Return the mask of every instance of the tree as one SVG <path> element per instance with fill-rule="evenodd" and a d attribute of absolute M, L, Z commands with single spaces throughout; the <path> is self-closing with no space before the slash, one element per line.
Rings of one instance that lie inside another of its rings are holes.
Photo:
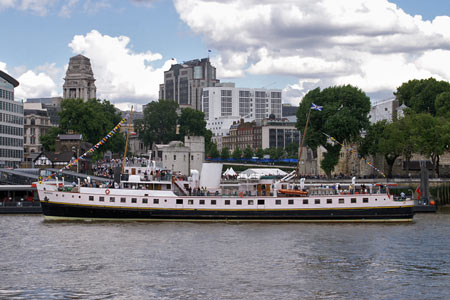
<path fill-rule="evenodd" d="M 138 134 L 145 145 L 150 146 L 154 143 L 166 143 L 177 139 L 176 130 L 177 122 L 178 118 L 177 113 L 178 104 L 172 100 L 160 100 L 158 101 L 150 102 L 146 107 L 144 111 L 144 118 L 135 122 Z"/>
<path fill-rule="evenodd" d="M 230 158 L 230 152 L 229 148 L 225 147 L 223 147 L 221 151 L 220 157 L 225 160 Z"/>
<path fill-rule="evenodd" d="M 286 146 L 285 150 L 287 154 L 288 157 L 291 158 L 297 159 L 298 157 L 299 144 L 298 146 L 297 144 L 293 142 Z"/>
<path fill-rule="evenodd" d="M 248 144 L 247 146 L 244 150 L 243 157 L 246 159 L 251 159 L 253 156 L 253 150 Z"/>
<path fill-rule="evenodd" d="M 206 130 L 207 132 L 206 126 L 205 115 L 203 112 L 189 108 L 181 108 L 181 114 L 178 120 L 178 124 L 180 125 L 180 130 L 179 132 L 182 137 L 187 136 L 205 136 Z"/>
<path fill-rule="evenodd" d="M 433 174 L 439 175 L 439 157 L 447 150 L 450 143 L 450 120 L 438 117 L 434 117 L 429 114 L 422 113 L 420 114 L 414 114 L 410 116 L 412 125 L 414 124 L 410 137 L 413 141 L 418 152 L 430 158 L 433 165 Z"/>
<path fill-rule="evenodd" d="M 297 111 L 297 128 L 303 132 L 306 122 L 308 113 L 310 113 L 310 119 L 305 140 L 305 144 L 314 149 L 321 145 L 327 150 L 321 163 L 321 167 L 330 178 L 332 172 L 338 161 L 341 148 L 339 144 L 328 144 L 326 134 L 333 137 L 342 143 L 355 143 L 359 138 L 361 131 L 369 126 L 368 114 L 370 110 L 370 99 L 359 89 L 350 85 L 330 87 L 321 91 L 319 87 L 309 92 L 303 99 Z M 311 103 L 324 107 L 322 111 L 311 111 Z"/>
<path fill-rule="evenodd" d="M 435 104 L 436 112 L 436 116 L 441 117 L 445 117 L 450 120 L 450 92 L 444 92 L 436 96 Z"/>
<path fill-rule="evenodd" d="M 281 158 L 284 154 L 284 149 L 282 148 L 278 148 L 272 147 L 274 148 L 266 148 L 264 151 L 265 154 L 270 155 L 270 158 L 276 160 Z"/>
<path fill-rule="evenodd" d="M 404 104 L 415 112 L 418 113 L 429 113 L 434 117 L 436 114 L 436 102 L 437 98 L 441 93 L 450 92 L 450 83 L 443 81 L 438 81 L 433 78 L 419 80 L 415 79 L 401 85 L 394 94 L 399 101 L 400 105 Z"/>
<path fill-rule="evenodd" d="M 40 140 L 45 151 L 55 151 L 55 144 L 58 134 L 64 133 L 59 129 L 61 128 L 58 127 L 51 127 L 45 135 L 41 136 Z"/>
<path fill-rule="evenodd" d="M 260 159 L 262 159 L 264 156 L 264 152 L 262 148 L 258 148 L 255 153 L 256 156 Z"/>
<path fill-rule="evenodd" d="M 240 159 L 242 156 L 242 152 L 239 147 L 236 147 L 233 152 L 232 154 L 232 158 L 236 159 Z"/>
<path fill-rule="evenodd" d="M 208 157 L 214 158 L 218 158 L 220 155 L 219 151 L 218 150 L 217 145 L 214 143 L 213 142 L 209 148 L 209 151 L 206 153 L 208 153 Z"/>
<path fill-rule="evenodd" d="M 95 144 L 100 140 L 119 123 L 122 118 L 121 114 L 118 112 L 110 102 L 106 100 L 90 99 L 84 103 L 82 99 L 67 99 L 62 101 L 61 106 L 59 130 L 56 134 L 56 129 L 49 131 L 48 135 L 41 137 L 45 141 L 47 149 L 52 149 L 55 145 L 48 140 L 55 138 L 58 133 L 67 133 L 70 130 L 82 134 L 84 141 Z M 108 150 L 115 152 L 124 152 L 124 139 L 123 134 L 118 133 L 108 139 L 106 145 L 97 150 L 101 152 Z"/>

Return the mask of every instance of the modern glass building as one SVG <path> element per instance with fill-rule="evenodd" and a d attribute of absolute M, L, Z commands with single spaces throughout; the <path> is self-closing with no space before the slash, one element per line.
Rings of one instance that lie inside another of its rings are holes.
<path fill-rule="evenodd" d="M 14 101 L 14 88 L 20 85 L 18 81 L 3 71 L 0 71 L 0 168 L 9 167 L 20 167 L 21 162 L 23 161 L 24 143 L 24 117 L 23 102 Z"/>

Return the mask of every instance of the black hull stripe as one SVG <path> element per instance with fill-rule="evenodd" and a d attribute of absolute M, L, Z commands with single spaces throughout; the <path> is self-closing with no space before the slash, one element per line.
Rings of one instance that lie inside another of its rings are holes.
<path fill-rule="evenodd" d="M 165 221 L 168 220 L 179 220 L 194 221 L 203 220 L 218 221 L 222 220 L 230 221 L 234 220 L 239 221 L 245 220 L 252 221 L 261 221 L 265 220 L 274 222 L 286 220 L 308 220 L 312 221 L 319 220 L 342 220 L 369 219 L 376 220 L 389 219 L 408 220 L 413 218 L 413 207 L 375 208 L 368 209 L 316 210 L 245 210 L 241 211 L 237 210 L 219 210 L 215 211 L 209 210 L 187 210 L 165 209 L 151 210 L 114 208 L 86 206 L 76 206 L 64 204 L 47 203 L 43 201 L 42 206 L 44 215 L 50 217 L 69 218 L 94 219 L 157 220 Z"/>

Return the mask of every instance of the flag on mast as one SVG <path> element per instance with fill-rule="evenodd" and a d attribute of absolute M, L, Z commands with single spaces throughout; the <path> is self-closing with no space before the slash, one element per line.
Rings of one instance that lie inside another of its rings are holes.
<path fill-rule="evenodd" d="M 324 106 L 315 105 L 317 104 L 312 103 L 311 105 L 311 109 L 314 110 L 318 111 L 322 111 L 323 107 Z"/>

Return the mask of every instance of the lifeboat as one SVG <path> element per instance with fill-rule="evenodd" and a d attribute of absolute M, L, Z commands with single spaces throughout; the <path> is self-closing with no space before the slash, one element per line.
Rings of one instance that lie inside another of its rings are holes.
<path fill-rule="evenodd" d="M 303 196 L 305 196 L 309 193 L 306 191 L 291 189 L 281 189 L 280 188 L 279 193 L 290 195 Z"/>

